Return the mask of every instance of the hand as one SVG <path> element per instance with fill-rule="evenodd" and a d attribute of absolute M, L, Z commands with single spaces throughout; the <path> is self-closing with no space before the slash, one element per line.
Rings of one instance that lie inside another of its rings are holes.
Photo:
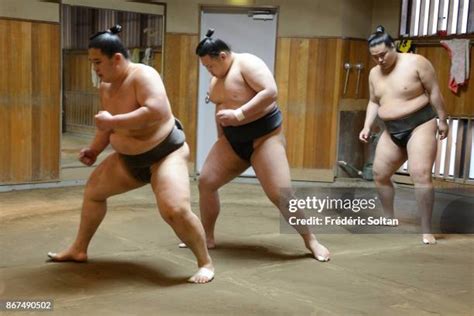
<path fill-rule="evenodd" d="M 439 120 L 438 127 L 439 135 L 439 139 L 441 140 L 445 139 L 448 135 L 449 131 L 449 125 L 448 125 L 446 120 Z"/>
<path fill-rule="evenodd" d="M 79 156 L 79 161 L 88 166 L 90 166 L 94 164 L 97 158 L 98 154 L 97 152 L 89 148 L 84 148 L 80 151 Z"/>
<path fill-rule="evenodd" d="M 113 116 L 107 111 L 98 111 L 100 112 L 96 115 L 95 116 L 95 124 L 98 129 L 102 131 L 109 131 L 113 129 Z"/>
<path fill-rule="evenodd" d="M 359 136 L 359 140 L 363 142 L 364 143 L 368 143 L 368 141 L 370 134 L 370 128 L 368 128 L 364 127 L 360 133 Z"/>
<path fill-rule="evenodd" d="M 239 122 L 235 113 L 237 111 L 235 110 L 229 109 L 225 109 L 217 112 L 216 115 L 217 122 L 222 126 L 226 127 L 227 126 L 234 126 L 238 125 Z"/>

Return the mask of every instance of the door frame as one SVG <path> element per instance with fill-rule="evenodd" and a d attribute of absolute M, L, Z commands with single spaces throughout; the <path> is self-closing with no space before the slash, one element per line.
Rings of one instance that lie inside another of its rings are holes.
<path fill-rule="evenodd" d="M 198 30 L 197 34 L 199 43 L 201 39 L 200 37 L 201 31 L 201 18 L 202 12 L 206 10 L 207 12 L 212 11 L 225 13 L 234 11 L 239 12 L 246 10 L 270 10 L 274 11 L 277 15 L 276 20 L 276 29 L 275 44 L 274 61 L 275 61 L 273 73 L 274 77 L 276 77 L 277 49 L 279 34 L 279 29 L 280 5 L 223 5 L 215 4 L 217 5 L 207 4 L 198 4 Z M 195 157 L 193 174 L 198 176 L 198 166 L 197 162 L 198 150 L 198 126 L 199 104 L 199 89 L 196 89 L 196 111 L 195 115 L 196 119 L 196 130 L 195 128 L 196 139 L 194 151 L 196 152 Z M 198 74 L 196 83 L 199 88 L 200 84 L 200 80 L 199 69 L 200 65 L 198 61 L 197 68 L 198 68 L 197 73 Z"/>

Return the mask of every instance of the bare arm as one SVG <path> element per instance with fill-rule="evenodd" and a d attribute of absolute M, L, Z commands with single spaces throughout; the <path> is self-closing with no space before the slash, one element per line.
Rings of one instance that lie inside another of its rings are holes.
<path fill-rule="evenodd" d="M 445 109 L 445 105 L 443 97 L 440 90 L 435 71 L 431 63 L 423 56 L 419 55 L 419 59 L 418 64 L 419 64 L 418 71 L 419 76 L 422 83 L 425 89 L 428 94 L 430 99 L 430 103 L 434 106 L 438 114 L 440 120 L 447 120 L 447 115 Z"/>
<path fill-rule="evenodd" d="M 378 113 L 379 104 L 377 103 L 379 102 L 376 98 L 374 94 L 374 91 L 373 84 L 370 78 L 369 79 L 369 92 L 370 94 L 369 101 L 366 112 L 366 116 L 365 120 L 364 127 L 365 128 L 371 129 L 377 117 Z"/>
<path fill-rule="evenodd" d="M 438 127 L 440 140 L 446 138 L 449 132 L 449 127 L 447 123 L 447 114 L 445 110 L 445 105 L 443 97 L 440 90 L 435 71 L 431 63 L 424 57 L 418 54 L 418 73 L 421 81 L 429 97 L 430 102 L 432 106 L 436 109 L 439 119 Z"/>
<path fill-rule="evenodd" d="M 277 87 L 273 75 L 264 62 L 256 56 L 248 55 L 250 56 L 245 56 L 246 60 L 241 67 L 241 72 L 246 82 L 253 90 L 257 92 L 253 98 L 243 105 L 240 108 L 246 118 L 256 118 L 260 116 L 267 106 L 268 106 L 275 102 L 277 98 Z"/>
<path fill-rule="evenodd" d="M 98 155 L 109 145 L 111 132 L 109 131 L 103 131 L 96 129 L 96 132 L 94 137 L 89 147 L 91 151 L 92 150 Z"/>
<path fill-rule="evenodd" d="M 217 118 L 217 116 L 216 114 L 215 116 L 215 120 L 217 133 L 217 137 L 219 138 L 223 136 L 223 129 Z M 215 112 L 217 115 L 217 106 L 215 108 Z"/>
<path fill-rule="evenodd" d="M 208 104 L 212 101 L 215 105 L 215 117 L 214 115 L 215 120 L 217 135 L 218 139 L 219 138 L 223 136 L 223 130 L 218 118 L 217 114 L 218 112 L 218 102 L 220 101 L 215 100 L 211 100 L 211 95 L 216 83 L 216 77 L 211 77 L 209 84 L 209 89 L 206 96 L 206 104 Z"/>
<path fill-rule="evenodd" d="M 98 155 L 109 145 L 110 141 L 110 137 L 111 131 L 103 131 L 99 129 L 96 128 L 95 136 L 94 137 L 89 147 L 89 149 L 96 153 Z M 104 108 L 103 103 L 103 98 L 104 88 L 102 84 L 99 87 L 99 91 L 100 105 L 102 109 Z"/>
<path fill-rule="evenodd" d="M 376 119 L 378 114 L 378 110 L 379 106 L 378 101 L 374 94 L 373 84 L 371 78 L 372 77 L 370 74 L 369 79 L 369 88 L 370 96 L 366 112 L 366 115 L 363 129 L 360 133 L 359 135 L 359 139 L 364 142 L 367 142 L 369 138 L 370 134 L 370 132 Z"/>
<path fill-rule="evenodd" d="M 145 69 L 139 69 L 140 72 L 137 77 L 134 85 L 138 104 L 141 106 L 137 109 L 129 113 L 114 115 L 113 118 L 113 128 L 124 129 L 138 129 L 146 127 L 169 113 L 167 105 L 168 103 L 164 86 L 158 73 L 151 67 Z"/>

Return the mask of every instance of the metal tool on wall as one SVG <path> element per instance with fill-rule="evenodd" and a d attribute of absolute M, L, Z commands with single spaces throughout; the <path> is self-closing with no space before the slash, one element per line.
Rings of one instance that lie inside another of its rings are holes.
<path fill-rule="evenodd" d="M 364 68 L 364 65 L 362 63 L 358 63 L 354 66 L 357 71 L 357 75 L 356 90 L 356 96 L 360 95 L 359 94 L 359 89 L 360 79 L 361 73 Z"/>
<path fill-rule="evenodd" d="M 344 86 L 343 95 L 345 95 L 347 91 L 348 80 L 349 78 L 350 70 L 352 67 L 353 66 L 349 63 L 344 63 L 344 68 L 346 72 L 345 75 L 345 82 Z"/>

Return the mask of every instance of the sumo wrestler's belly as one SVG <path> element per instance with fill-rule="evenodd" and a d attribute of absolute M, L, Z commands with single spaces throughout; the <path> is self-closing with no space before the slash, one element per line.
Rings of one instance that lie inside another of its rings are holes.
<path fill-rule="evenodd" d="M 135 130 L 131 131 L 121 130 L 114 131 L 110 136 L 110 144 L 119 153 L 130 155 L 135 155 L 143 153 L 150 150 L 163 141 L 168 135 L 173 127 L 174 123 L 175 122 L 171 121 L 163 126 L 156 126 L 142 130 Z"/>
<path fill-rule="evenodd" d="M 419 96 L 410 100 L 392 100 L 384 102 L 378 109 L 378 116 L 383 120 L 390 120 L 399 119 L 407 116 L 412 113 L 413 113 L 427 105 L 429 102 L 429 98 L 425 93 Z"/>

